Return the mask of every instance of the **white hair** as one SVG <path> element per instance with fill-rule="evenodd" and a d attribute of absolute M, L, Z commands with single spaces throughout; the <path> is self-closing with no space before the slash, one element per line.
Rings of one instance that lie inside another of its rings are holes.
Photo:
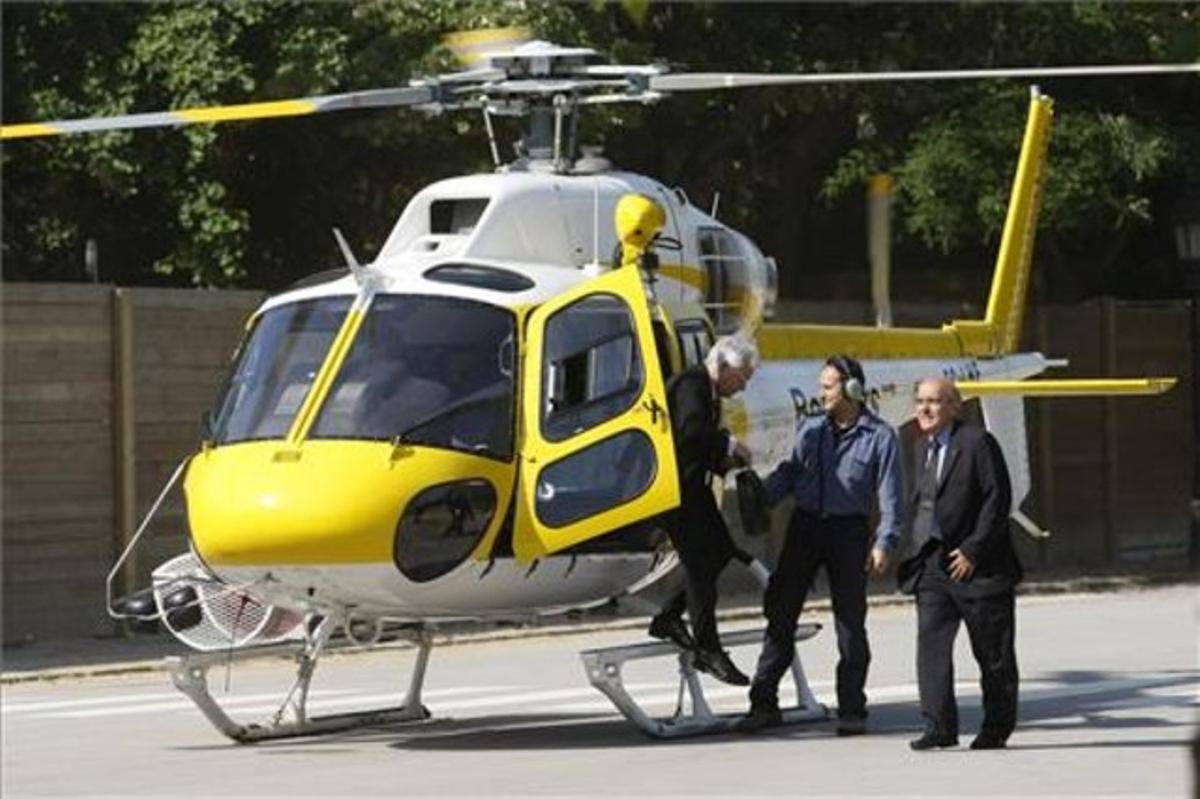
<path fill-rule="evenodd" d="M 719 338 L 713 345 L 706 356 L 705 361 L 707 367 L 711 373 L 715 374 L 720 365 L 724 365 L 739 369 L 748 368 L 753 370 L 757 368 L 759 359 L 758 349 L 752 340 L 742 335 L 730 335 Z"/>

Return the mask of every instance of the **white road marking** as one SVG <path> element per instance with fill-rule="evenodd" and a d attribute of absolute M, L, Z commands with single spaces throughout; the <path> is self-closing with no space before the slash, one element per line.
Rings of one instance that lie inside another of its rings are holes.
<path fill-rule="evenodd" d="M 152 701 L 175 698 L 180 695 L 177 691 L 161 693 L 118 695 L 94 698 L 86 698 L 71 700 L 16 702 L 4 701 L 0 703 L 0 712 L 5 715 L 40 710 L 79 707 L 95 705 Z"/>
<path fill-rule="evenodd" d="M 482 711 L 516 705 L 537 706 L 537 713 L 617 713 L 611 703 L 588 684 L 570 688 L 527 690 L 511 685 L 449 687 L 424 691 L 421 697 L 436 715 L 454 711 Z M 3 716 L 45 719 L 81 719 L 194 710 L 192 702 L 179 693 L 147 693 L 48 701 L 4 702 Z M 1143 691 L 1143 696 L 1131 698 L 1138 705 L 1180 697 L 1196 697 L 1200 691 L 1200 680 L 1196 676 L 1167 675 L 1066 684 L 1047 680 L 1024 680 L 1021 684 L 1021 702 L 1031 702 L 1112 692 Z M 374 708 L 397 704 L 403 697 L 403 688 L 388 692 L 362 692 L 346 689 L 314 689 L 310 695 L 309 710 L 314 717 L 335 708 L 352 707 Z M 216 693 L 216 700 L 239 715 L 275 712 L 283 701 L 284 691 L 225 697 Z M 678 682 L 648 682 L 625 684 L 636 701 L 647 707 L 672 706 L 678 699 Z M 868 700 L 915 700 L 919 694 L 916 682 L 867 687 Z M 747 696 L 745 687 L 705 685 L 705 698 L 713 703 Z M 957 681 L 956 694 L 968 703 L 977 703 L 980 690 L 977 681 Z M 833 702 L 831 680 L 809 683 L 821 701 Z M 786 678 L 781 687 L 785 698 L 791 695 L 790 682 Z"/>
<path fill-rule="evenodd" d="M 172 698 L 168 701 L 153 701 L 126 707 L 107 707 L 73 710 L 80 702 L 61 703 L 64 710 L 55 708 L 48 712 L 34 713 L 34 717 L 45 718 L 74 719 L 143 714 L 167 711 L 184 711 L 195 708 L 194 704 L 179 692 L 171 694 L 146 696 L 167 696 Z M 403 697 L 403 690 L 399 689 L 386 694 L 364 695 L 348 689 L 315 689 L 310 692 L 309 707 L 314 708 L 342 704 L 349 704 L 370 699 L 397 702 Z M 269 693 L 227 697 L 214 693 L 214 698 L 223 706 L 237 709 L 241 713 L 273 712 L 280 706 L 286 694 L 285 690 Z M 449 696 L 510 690 L 515 686 L 500 685 L 484 687 L 456 687 L 432 690 L 424 692 L 425 697 Z M 92 703 L 122 701 L 115 698 L 87 700 Z M 261 703 L 244 707 L 248 703 Z"/>

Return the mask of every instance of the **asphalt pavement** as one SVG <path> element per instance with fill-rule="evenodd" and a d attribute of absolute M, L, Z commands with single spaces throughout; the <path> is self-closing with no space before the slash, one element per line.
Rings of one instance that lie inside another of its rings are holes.
<path fill-rule="evenodd" d="M 677 741 L 652 741 L 629 724 L 586 682 L 578 651 L 642 641 L 641 619 L 589 620 L 586 626 L 539 631 L 488 631 L 433 650 L 425 699 L 434 716 L 421 724 L 250 745 L 234 745 L 214 730 L 188 700 L 173 689 L 154 652 L 141 659 L 14 670 L 7 652 L 0 705 L 4 746 L 0 787 L 4 796 L 464 795 L 468 796 L 993 795 L 1047 796 L 1190 795 L 1193 789 L 1190 749 L 1200 703 L 1195 584 L 1107 592 L 1024 596 L 1018 600 L 1018 656 L 1022 673 L 1020 725 L 1005 751 L 912 753 L 906 743 L 920 732 L 914 672 L 915 617 L 910 603 L 873 605 L 868 620 L 874 656 L 868 688 L 871 705 L 870 735 L 838 739 L 828 721 L 798 725 L 755 736 L 724 734 Z M 402 693 L 412 650 L 390 647 L 383 651 L 343 655 L 322 661 L 311 702 L 316 713 L 380 706 Z M 291 682 L 291 664 L 275 659 L 213 669 L 209 683 L 236 718 L 263 719 L 275 710 Z M 675 703 L 677 681 L 670 657 L 656 662 L 629 664 L 625 681 L 653 714 L 669 715 Z M 833 705 L 834 647 L 827 609 L 818 608 L 804 616 L 827 627 L 799 650 L 818 699 Z M 979 723 L 977 673 L 963 634 L 956 656 L 965 745 Z M 717 711 L 744 709 L 745 692 L 705 680 L 708 696 Z M 726 631 L 758 625 L 754 617 L 736 613 L 721 622 Z M 753 645 L 734 649 L 733 658 L 750 671 L 758 649 Z"/>

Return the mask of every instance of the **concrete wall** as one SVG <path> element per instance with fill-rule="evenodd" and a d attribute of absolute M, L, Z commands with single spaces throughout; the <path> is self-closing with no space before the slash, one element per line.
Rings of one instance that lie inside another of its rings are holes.
<path fill-rule="evenodd" d="M 197 445 L 201 413 L 211 408 L 245 321 L 262 296 L 256 293 L 141 289 L 115 291 L 105 286 L 4 284 L 2 288 L 3 421 L 2 531 L 3 637 L 5 642 L 113 633 L 104 611 L 104 580 L 125 540 L 154 501 L 176 464 Z M 1185 564 L 1192 479 L 1192 399 L 1188 307 L 1184 304 L 1131 305 L 1100 302 L 1077 307 L 1039 309 L 1027 323 L 1027 344 L 1052 356 L 1071 357 L 1072 367 L 1063 374 L 1124 376 L 1174 374 L 1182 384 L 1163 398 L 1037 400 L 1027 403 L 1034 485 L 1027 509 L 1056 535 L 1044 544 L 1021 537 L 1021 550 L 1029 571 Z M 182 508 L 176 499 L 166 504 L 127 584 L 143 584 L 149 569 L 184 549 Z M 781 309 L 781 318 L 864 323 L 871 318 L 866 304 L 788 304 Z M 930 324 L 963 313 L 963 308 L 896 305 L 898 324 Z M 752 548 L 768 552 L 776 542 L 758 539 Z"/>

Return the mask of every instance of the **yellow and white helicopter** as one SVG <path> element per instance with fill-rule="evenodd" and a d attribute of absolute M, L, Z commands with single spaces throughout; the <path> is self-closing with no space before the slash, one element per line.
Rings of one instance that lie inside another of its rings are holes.
<path fill-rule="evenodd" d="M 150 592 L 113 601 L 111 586 L 125 555 L 110 574 L 110 612 L 119 618 L 156 618 L 198 653 L 173 660 L 172 679 L 224 734 L 243 741 L 426 718 L 420 697 L 434 624 L 466 619 L 523 619 L 597 605 L 646 587 L 677 565 L 654 518 L 680 502 L 664 385 L 668 376 L 700 360 L 717 333 L 737 329 L 756 336 L 764 362 L 743 396 L 727 406 L 727 421 L 753 452 L 756 469 L 769 470 L 787 454 L 798 415 L 819 412 L 810 394 L 825 356 L 841 351 L 859 357 L 870 380 L 869 402 L 894 424 L 908 418 L 911 385 L 930 373 L 952 375 L 982 401 L 985 420 L 1005 447 L 1018 501 L 1013 517 L 1038 533 L 1018 508 L 1029 487 L 1022 395 L 1156 392 L 1169 389 L 1173 379 L 1021 382 L 1057 364 L 1039 353 L 1016 353 L 1050 128 L 1051 100 L 1034 90 L 986 315 L 929 329 L 770 324 L 777 268 L 749 239 L 693 205 L 683 191 L 614 167 L 594 152 L 575 158 L 575 119 L 585 105 L 622 102 L 653 103 L 673 92 L 781 84 L 1198 71 L 1196 65 L 862 74 L 670 74 L 664 66 L 603 65 L 593 50 L 532 42 L 489 57 L 481 68 L 412 82 L 406 87 L 285 101 L 2 127 L 3 139 L 393 106 L 482 110 L 497 170 L 435 183 L 413 197 L 373 262 L 361 265 L 338 233 L 347 269 L 318 275 L 269 299 L 252 316 L 224 393 L 197 451 L 181 463 L 129 546 L 136 546 L 167 493 L 182 483 L 191 550 L 157 568 Z M 308 717 L 305 699 L 316 662 L 335 631 L 366 644 L 377 640 L 385 622 L 403 622 L 420 647 L 407 698 L 396 710 L 321 719 Z M 207 669 L 233 651 L 252 653 L 273 642 L 299 649 L 297 683 L 271 722 L 235 723 L 207 690 Z M 628 658 L 674 653 L 667 643 L 584 653 L 590 679 L 646 732 L 665 736 L 724 728 L 729 721 L 710 712 L 685 657 L 680 663 L 693 698 L 691 716 L 652 720 L 623 692 L 619 667 Z M 495 114 L 526 115 L 529 123 L 517 161 L 501 165 L 490 121 Z M 791 719 L 820 715 L 796 658 L 799 701 Z"/>

